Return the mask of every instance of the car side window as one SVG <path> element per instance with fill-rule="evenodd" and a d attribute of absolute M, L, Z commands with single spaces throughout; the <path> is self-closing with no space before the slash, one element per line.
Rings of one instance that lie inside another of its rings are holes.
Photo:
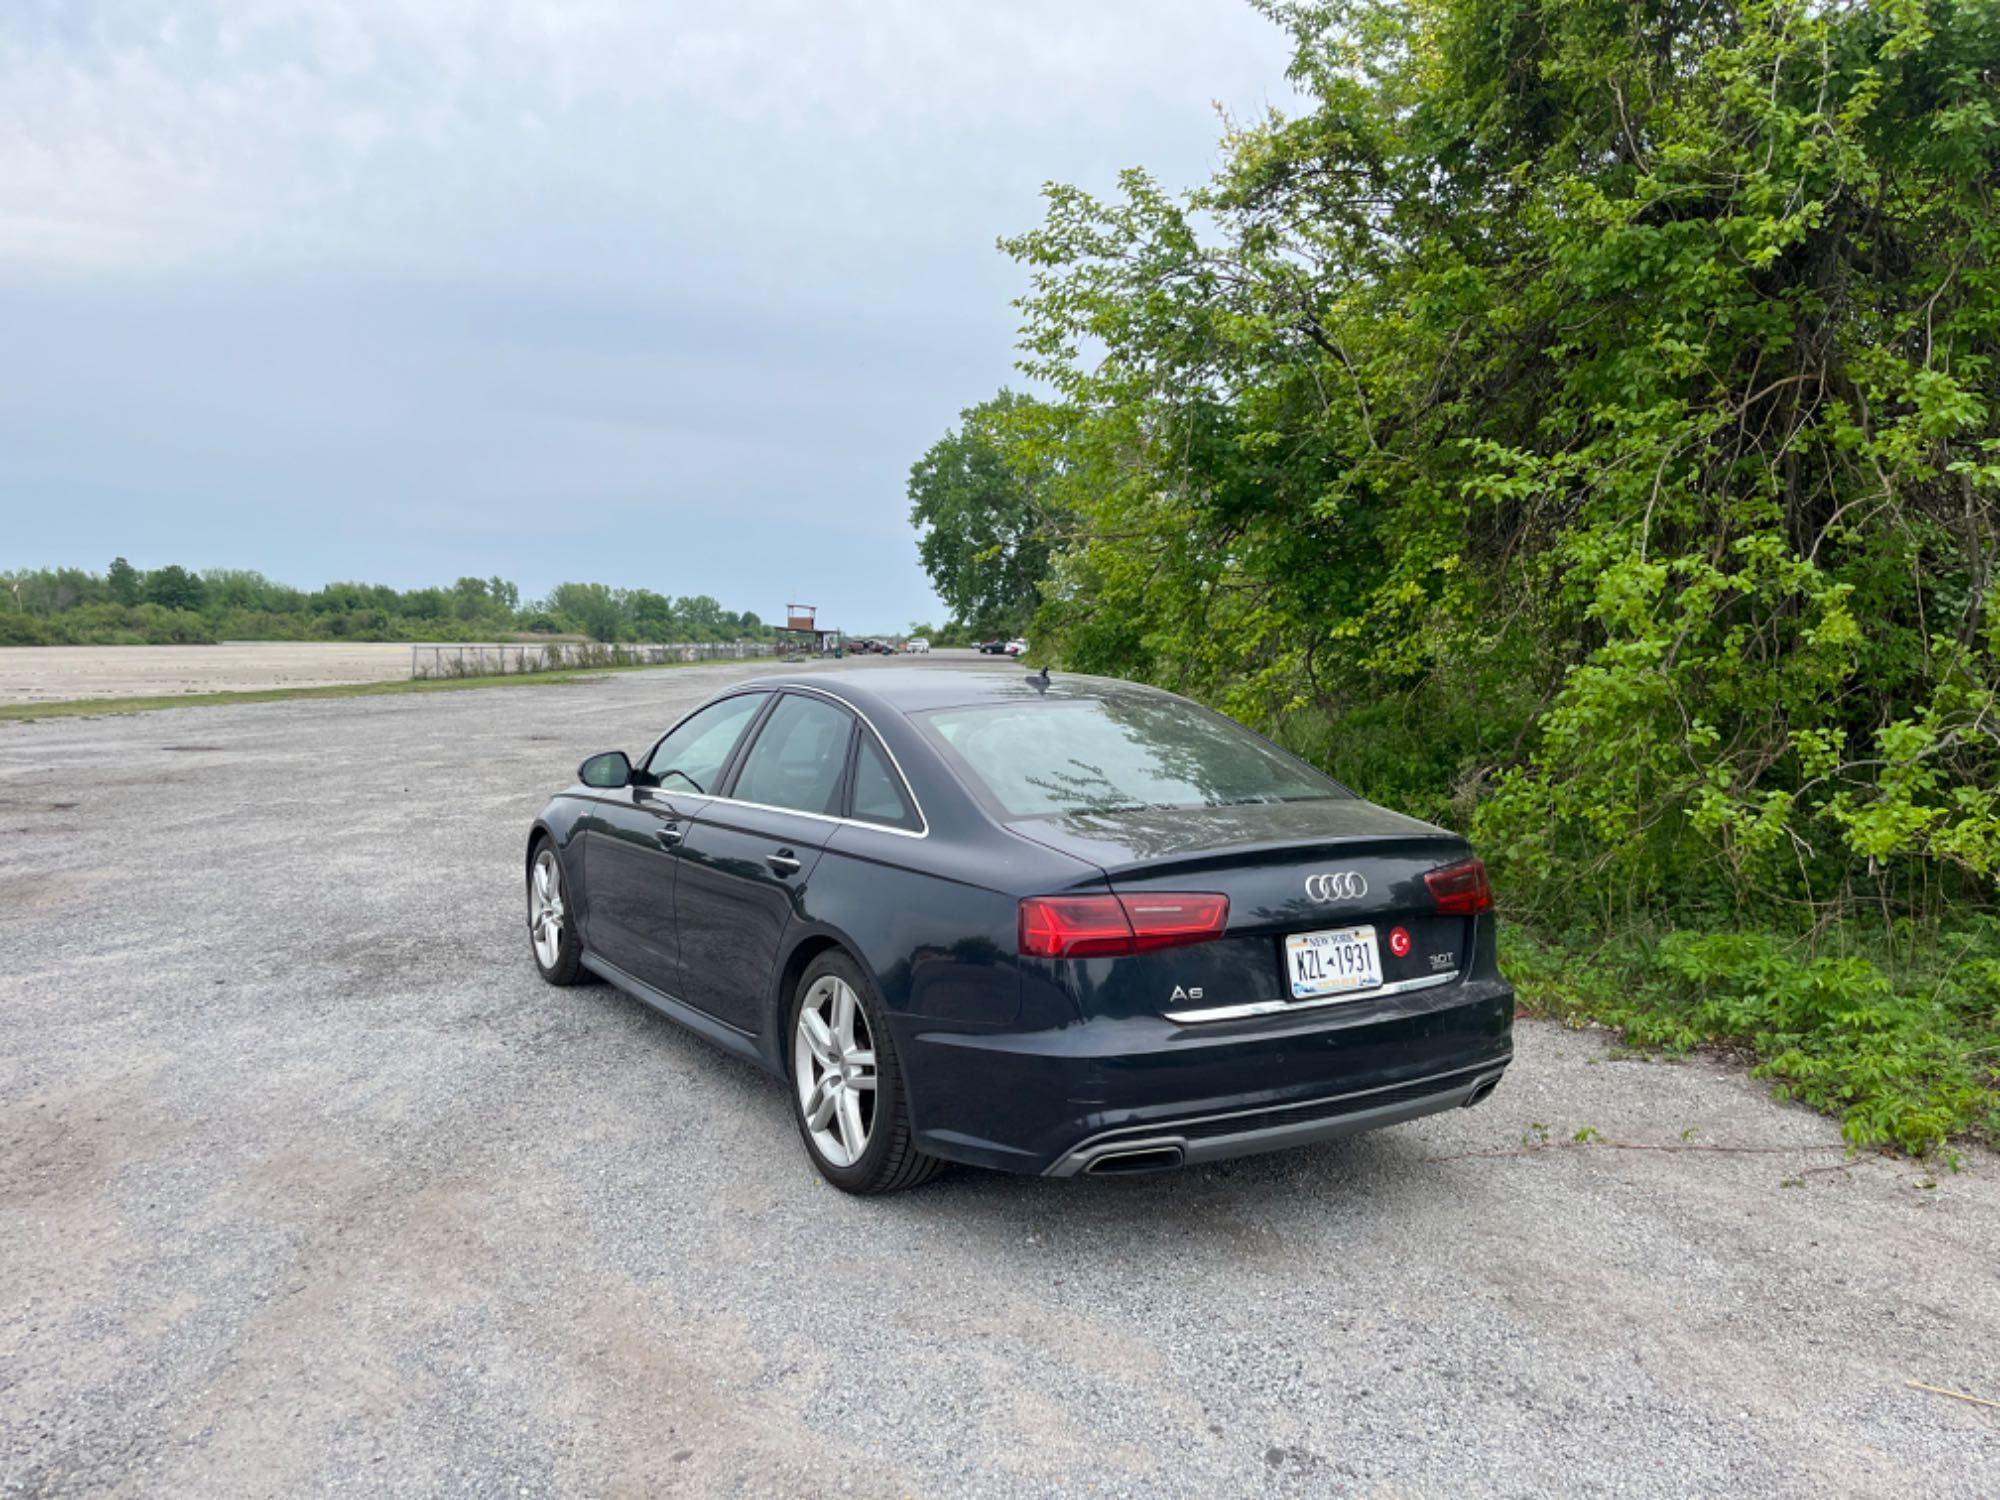
<path fill-rule="evenodd" d="M 745 754 L 730 795 L 739 800 L 818 814 L 835 814 L 847 757 L 852 720 L 844 710 L 816 697 L 788 694 L 778 702 Z"/>
<path fill-rule="evenodd" d="M 904 828 L 915 827 L 916 821 L 900 780 L 873 734 L 863 731 L 856 756 L 851 815 L 856 819 Z"/>
<path fill-rule="evenodd" d="M 742 734 L 769 696 L 764 693 L 745 693 L 722 700 L 698 711 L 665 736 L 648 759 L 645 769 L 652 781 L 664 789 L 715 794 L 721 772 Z"/>

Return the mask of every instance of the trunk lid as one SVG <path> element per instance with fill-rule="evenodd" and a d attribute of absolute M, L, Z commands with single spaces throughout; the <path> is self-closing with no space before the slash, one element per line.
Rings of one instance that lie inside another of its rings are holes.
<path fill-rule="evenodd" d="M 1438 915 L 1424 874 L 1471 855 L 1462 837 L 1356 798 L 1174 810 L 1150 809 L 1026 820 L 1010 824 L 1017 834 L 1098 866 L 1113 890 L 1129 898 L 1153 891 L 1220 892 L 1231 902 L 1225 936 L 1197 945 L 1105 959 L 1076 960 L 1079 997 L 1091 1015 L 1192 1014 L 1229 1007 L 1355 1003 L 1449 979 L 1468 967 L 1474 919 Z M 1381 983 L 1339 996 L 1295 996 L 1291 935 L 1371 929 Z"/>

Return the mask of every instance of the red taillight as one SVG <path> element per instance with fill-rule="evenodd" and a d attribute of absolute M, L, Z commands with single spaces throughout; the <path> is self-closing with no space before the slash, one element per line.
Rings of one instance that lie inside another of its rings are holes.
<path fill-rule="evenodd" d="M 1133 933 L 1122 906 L 1115 896 L 1038 897 L 1021 900 L 1019 917 L 1020 951 L 1024 956 L 1075 957 L 1132 951 Z"/>
<path fill-rule="evenodd" d="M 1448 915 L 1470 915 L 1489 909 L 1493 904 L 1493 895 L 1483 861 L 1471 859 L 1425 873 L 1425 882 L 1432 895 L 1437 913 Z"/>
<path fill-rule="evenodd" d="M 1201 942 L 1221 935 L 1227 923 L 1228 897 L 1218 894 L 1145 894 L 1121 897 L 1125 912 L 1132 926 L 1136 950 L 1142 951 Z"/>
<path fill-rule="evenodd" d="M 1100 895 L 1031 897 L 1019 903 L 1019 944 L 1022 955 L 1067 958 L 1126 954 L 1201 942 L 1220 936 L 1227 924 L 1228 897 L 1209 893 L 1136 893 L 1130 896 Z"/>

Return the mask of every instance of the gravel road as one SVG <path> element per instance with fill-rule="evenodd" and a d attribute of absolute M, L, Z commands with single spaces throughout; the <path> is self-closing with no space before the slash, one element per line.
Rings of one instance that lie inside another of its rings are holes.
<path fill-rule="evenodd" d="M 1906 1388 L 1908 1378 L 2000 1399 L 2000 1160 L 1974 1153 L 1958 1176 L 1870 1158 L 1842 1168 L 1836 1130 L 1721 1063 L 1622 1059 L 1599 1036 L 1523 1022 L 1515 1068 L 1489 1105 L 1326 1147 L 1130 1182 L 1016 1180 L 961 1170 L 894 1200 L 854 1201 L 819 1183 L 799 1148 L 779 1086 L 605 987 L 551 991 L 530 966 L 519 885 L 526 823 L 587 751 L 640 746 L 685 706 L 758 667 L 723 665 L 540 686 L 0 725 L 0 1494 L 1440 1495 L 2000 1495 L 2000 1411 Z M 1518 1149 L 1540 1128 L 1668 1149 Z"/>

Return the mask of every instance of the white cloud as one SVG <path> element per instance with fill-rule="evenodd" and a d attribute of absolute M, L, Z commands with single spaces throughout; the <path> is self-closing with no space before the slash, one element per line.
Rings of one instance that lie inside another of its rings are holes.
<path fill-rule="evenodd" d="M 0 449 L 0 486 L 13 562 L 96 562 L 107 544 L 142 562 L 247 565 L 312 584 L 336 572 L 410 584 L 498 570 L 536 593 L 566 574 L 718 595 L 735 607 L 776 608 L 756 590 L 821 578 L 826 603 L 849 623 L 890 624 L 937 609 L 909 548 L 903 484 L 909 464 L 957 413 L 1011 377 L 1011 298 L 1022 280 L 992 243 L 1037 222 L 1045 179 L 1109 188 L 1117 168 L 1143 163 L 1178 185 L 1206 175 L 1217 132 L 1210 101 L 1249 111 L 1283 92 L 1284 39 L 1238 0 L 713 0 L 0 0 Z M 576 518 L 673 540 L 672 547 L 607 551 Z"/>
<path fill-rule="evenodd" d="M 585 209 L 640 240 L 809 222 L 821 234 L 869 235 L 890 227 L 937 239 L 955 212 L 976 211 L 1014 164 L 1028 158 L 1098 166 L 1092 144 L 1125 136 L 1133 119 L 1191 113 L 1216 93 L 1253 105 L 1274 80 L 1282 50 L 1267 24 L 1230 0 L 1201 4 L 887 1 L 838 5 L 782 0 L 696 5 L 607 0 L 516 0 L 496 5 L 388 0 L 278 4 L 263 0 L 107 4 L 0 16 L 0 255 L 149 262 L 338 253 L 435 264 L 485 260 L 495 247 L 530 254 L 552 228 L 538 208 Z"/>

